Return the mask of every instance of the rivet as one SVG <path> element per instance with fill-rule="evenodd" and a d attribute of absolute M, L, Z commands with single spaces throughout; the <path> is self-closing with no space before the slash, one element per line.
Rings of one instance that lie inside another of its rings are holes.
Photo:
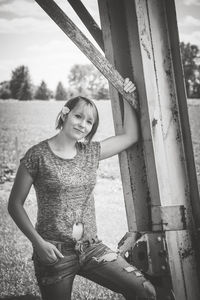
<path fill-rule="evenodd" d="M 159 235 L 157 238 L 158 242 L 161 242 L 162 240 L 162 239 Z"/>
<path fill-rule="evenodd" d="M 166 270 L 166 266 L 162 265 L 161 268 L 162 270 Z"/>

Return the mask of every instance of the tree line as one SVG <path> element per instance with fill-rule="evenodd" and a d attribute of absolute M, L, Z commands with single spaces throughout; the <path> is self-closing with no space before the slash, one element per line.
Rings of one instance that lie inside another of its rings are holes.
<path fill-rule="evenodd" d="M 33 100 L 31 99 L 48 100 L 53 97 L 57 100 L 64 100 L 81 94 L 86 97 L 90 97 L 94 99 L 109 99 L 108 83 L 102 74 L 91 64 L 82 65 L 76 64 L 71 69 L 68 76 L 69 87 L 65 88 L 60 80 L 58 83 L 55 91 L 51 91 L 44 80 L 37 87 L 32 83 L 30 73 L 28 67 L 23 65 L 18 67 L 12 71 L 11 79 L 0 83 L 0 99 L 4 99 Z M 200 98 L 200 55 L 198 46 L 187 43 L 180 42 L 180 47 L 185 78 L 185 83 L 187 95 L 188 98 Z"/>
<path fill-rule="evenodd" d="M 11 79 L 0 83 L 0 99 L 8 99 L 29 100 L 37 99 L 40 100 L 48 100 L 54 98 L 57 100 L 63 100 L 80 95 L 87 97 L 91 97 L 94 99 L 109 99 L 108 82 L 104 77 L 94 66 L 90 64 L 83 65 L 75 64 L 71 69 L 68 76 L 69 87 L 65 88 L 61 81 L 58 83 L 55 92 L 49 89 L 46 82 L 42 80 L 39 86 L 35 86 L 32 82 L 29 70 L 27 66 L 22 65 L 16 68 L 12 72 Z"/>

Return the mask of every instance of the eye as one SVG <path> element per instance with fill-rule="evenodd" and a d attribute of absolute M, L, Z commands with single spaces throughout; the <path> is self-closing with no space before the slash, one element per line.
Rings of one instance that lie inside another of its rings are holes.
<path fill-rule="evenodd" d="M 87 123 L 91 125 L 93 125 L 93 122 L 90 120 L 88 120 Z"/>
<path fill-rule="evenodd" d="M 81 117 L 81 115 L 79 114 L 75 114 L 75 117 L 80 119 Z"/>

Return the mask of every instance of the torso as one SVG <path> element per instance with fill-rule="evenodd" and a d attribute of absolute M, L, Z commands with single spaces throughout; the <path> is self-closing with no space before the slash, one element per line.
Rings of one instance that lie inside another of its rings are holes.
<path fill-rule="evenodd" d="M 38 155 L 38 172 L 34 184 L 36 192 L 38 204 L 38 214 L 36 228 L 39 233 L 45 238 L 50 239 L 54 239 L 63 241 L 74 238 L 79 239 L 83 232 L 83 226 L 74 227 L 74 224 L 84 223 L 84 234 L 83 239 L 87 239 L 88 237 L 97 236 L 96 228 L 95 211 L 93 195 L 93 191 L 96 181 L 96 172 L 98 165 L 100 146 L 98 142 L 93 142 L 88 145 L 78 142 L 77 153 L 72 159 L 68 159 L 60 157 L 52 151 L 48 143 L 48 139 L 36 145 L 33 151 Z M 75 237 L 73 234 L 73 226 L 74 228 Z"/>

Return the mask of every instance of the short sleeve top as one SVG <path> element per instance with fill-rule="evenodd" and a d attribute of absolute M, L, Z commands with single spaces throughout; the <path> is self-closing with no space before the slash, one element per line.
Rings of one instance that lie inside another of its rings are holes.
<path fill-rule="evenodd" d="M 100 142 L 92 142 L 88 143 L 76 142 L 77 152 L 74 158 L 70 159 L 65 159 L 58 156 L 52 151 L 49 145 L 48 140 L 44 140 L 28 150 L 20 161 L 26 168 L 33 179 L 33 183 L 36 193 L 38 208 L 36 229 L 43 238 L 64 241 L 72 239 L 72 233 L 73 225 L 77 220 L 84 223 L 84 233 L 83 240 L 87 240 L 92 238 L 96 238 L 97 232 L 93 192 L 96 182 L 96 176 L 100 155 Z"/>

